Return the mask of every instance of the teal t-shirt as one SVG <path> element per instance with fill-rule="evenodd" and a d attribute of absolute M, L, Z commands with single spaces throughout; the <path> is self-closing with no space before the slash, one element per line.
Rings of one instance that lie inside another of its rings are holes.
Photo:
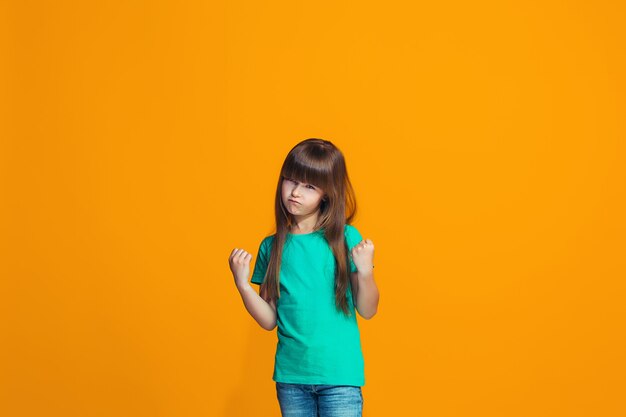
<path fill-rule="evenodd" d="M 335 305 L 334 283 L 335 263 L 331 249 L 321 230 L 306 234 L 288 234 L 283 250 L 280 275 L 280 285 L 281 297 L 277 299 L 277 330 L 278 340 L 275 358 L 273 381 L 286 383 L 363 386 L 365 382 L 363 357 L 354 304 L 350 285 L 346 295 L 351 316 L 347 317 Z M 266 271 L 274 235 L 264 238 L 260 245 L 251 282 L 257 284 L 262 284 Z M 363 239 L 355 226 L 346 224 L 343 230 L 350 250 Z M 357 272 L 356 267 L 349 255 L 350 271 Z"/>

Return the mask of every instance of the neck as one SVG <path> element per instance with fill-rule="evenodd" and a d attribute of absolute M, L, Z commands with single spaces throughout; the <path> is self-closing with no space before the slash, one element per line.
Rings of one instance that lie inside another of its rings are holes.
<path fill-rule="evenodd" d="M 319 216 L 318 215 L 318 211 L 307 216 L 294 216 L 294 223 L 291 227 L 291 233 L 308 233 L 312 232 L 317 224 Z"/>

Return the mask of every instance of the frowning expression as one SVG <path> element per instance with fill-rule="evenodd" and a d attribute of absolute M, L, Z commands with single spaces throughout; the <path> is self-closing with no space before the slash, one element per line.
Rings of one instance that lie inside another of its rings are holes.
<path fill-rule="evenodd" d="M 314 212 L 318 209 L 324 195 L 323 190 L 316 186 L 309 184 L 300 182 L 290 178 L 284 177 L 282 184 L 282 200 L 284 205 L 290 213 L 296 216 L 306 215 Z"/>

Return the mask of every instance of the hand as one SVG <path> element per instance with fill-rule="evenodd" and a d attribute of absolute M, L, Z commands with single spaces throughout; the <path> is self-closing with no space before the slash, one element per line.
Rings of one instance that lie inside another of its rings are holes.
<path fill-rule="evenodd" d="M 250 260 L 252 259 L 252 255 L 247 252 L 243 249 L 234 248 L 231 254 L 229 260 L 229 265 L 234 277 L 235 282 L 238 288 L 247 284 L 248 284 L 248 279 L 250 272 Z"/>
<path fill-rule="evenodd" d="M 352 259 L 358 271 L 366 272 L 370 272 L 373 268 L 374 244 L 370 239 L 364 239 L 352 248 L 351 253 Z"/>

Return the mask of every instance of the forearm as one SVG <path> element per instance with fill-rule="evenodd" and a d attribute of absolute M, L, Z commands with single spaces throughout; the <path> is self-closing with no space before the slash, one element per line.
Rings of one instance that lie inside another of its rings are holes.
<path fill-rule="evenodd" d="M 276 326 L 276 313 L 272 306 L 267 302 L 253 289 L 249 283 L 238 287 L 239 292 L 246 308 L 249 313 L 257 322 L 261 327 L 268 331 L 274 329 Z"/>
<path fill-rule="evenodd" d="M 357 301 L 357 309 L 361 316 L 367 319 L 371 318 L 376 314 L 379 301 L 379 292 L 375 282 L 373 272 L 371 271 L 366 273 L 358 272 L 357 276 L 358 280 Z"/>

